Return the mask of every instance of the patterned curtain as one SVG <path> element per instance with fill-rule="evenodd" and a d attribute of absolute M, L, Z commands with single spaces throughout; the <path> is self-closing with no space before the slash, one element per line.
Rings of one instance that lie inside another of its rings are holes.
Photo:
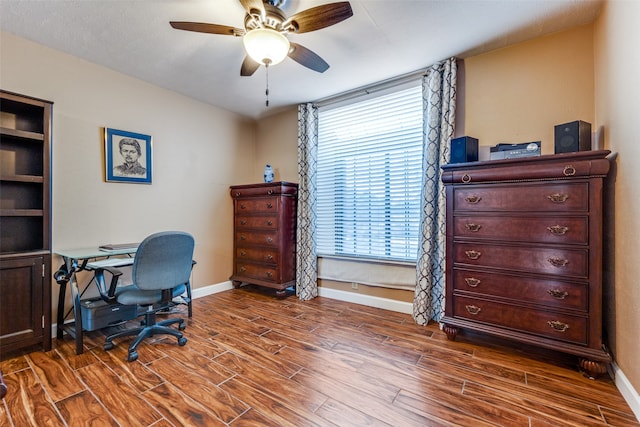
<path fill-rule="evenodd" d="M 300 300 L 308 300 L 318 296 L 317 279 L 317 261 L 315 235 L 316 215 L 316 176 L 318 133 L 318 112 L 316 107 L 309 103 L 298 105 L 298 167 L 299 183 L 298 198 L 296 264 L 297 268 L 296 281 L 296 294 Z"/>
<path fill-rule="evenodd" d="M 449 144 L 454 132 L 457 64 L 454 57 L 429 67 L 423 79 L 422 89 L 424 114 L 423 125 L 423 176 L 421 210 L 421 230 L 417 263 L 417 280 L 413 308 L 413 316 L 417 324 L 426 325 L 431 318 L 439 322 L 444 313 L 445 287 L 445 198 L 444 187 L 441 181 L 440 166 L 449 162 Z"/>

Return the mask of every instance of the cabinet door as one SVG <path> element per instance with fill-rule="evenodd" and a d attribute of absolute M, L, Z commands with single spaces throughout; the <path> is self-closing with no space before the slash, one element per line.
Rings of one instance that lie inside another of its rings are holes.
<path fill-rule="evenodd" d="M 24 347 L 42 343 L 45 337 L 44 327 L 43 292 L 44 280 L 43 275 L 44 267 L 44 257 L 25 257 L 24 258 L 4 259 L 0 260 L 0 355 Z"/>

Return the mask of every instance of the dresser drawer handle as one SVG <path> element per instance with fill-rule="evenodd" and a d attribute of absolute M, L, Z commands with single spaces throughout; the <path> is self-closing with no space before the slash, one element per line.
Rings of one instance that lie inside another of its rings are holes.
<path fill-rule="evenodd" d="M 466 173 L 462 176 L 461 180 L 463 183 L 467 183 L 471 182 L 472 179 L 470 175 Z"/>
<path fill-rule="evenodd" d="M 563 170 L 563 174 L 566 176 L 572 176 L 576 174 L 576 169 L 571 165 L 567 165 Z"/>
<path fill-rule="evenodd" d="M 245 220 L 240 220 L 240 224 L 242 225 L 246 225 L 247 221 Z"/>
<path fill-rule="evenodd" d="M 236 197 L 240 197 L 241 193 L 240 192 L 236 192 L 235 195 Z"/>
<path fill-rule="evenodd" d="M 465 251 L 466 256 L 470 259 L 473 260 L 477 260 L 481 256 L 481 252 L 473 250 L 468 250 L 470 251 Z"/>
<path fill-rule="evenodd" d="M 267 270 L 266 275 L 268 278 L 272 278 L 273 274 L 271 271 L 268 271 Z"/>
<path fill-rule="evenodd" d="M 240 204 L 240 209 L 246 209 L 246 206 L 244 204 Z"/>
<path fill-rule="evenodd" d="M 243 241 L 246 240 L 246 237 L 247 236 L 243 235 L 238 236 L 241 238 L 239 239 Z"/>
<path fill-rule="evenodd" d="M 556 331 L 561 332 L 565 332 L 568 328 L 569 330 L 569 325 L 565 323 L 555 320 L 553 321 L 548 321 L 547 323 L 550 327 Z"/>
<path fill-rule="evenodd" d="M 268 195 L 272 195 L 273 194 L 273 190 L 271 189 L 269 189 L 267 193 Z"/>
<path fill-rule="evenodd" d="M 482 281 L 476 278 L 470 277 L 464 279 L 467 285 L 474 288 L 478 286 L 481 282 Z"/>
<path fill-rule="evenodd" d="M 556 203 L 563 203 L 570 197 L 566 194 L 555 193 L 553 194 L 547 196 L 547 197 L 551 202 Z"/>
<path fill-rule="evenodd" d="M 269 237 L 266 238 L 267 243 L 273 243 L 273 238 L 269 236 Z"/>
<path fill-rule="evenodd" d="M 470 204 L 475 204 L 479 203 L 482 199 L 480 196 L 473 195 L 465 197 L 465 201 Z"/>
<path fill-rule="evenodd" d="M 267 261 L 272 261 L 274 257 L 272 256 L 274 255 L 269 254 L 268 253 L 265 257 Z"/>
<path fill-rule="evenodd" d="M 267 208 L 269 209 L 273 208 L 273 204 L 269 202 L 269 203 L 266 204 Z"/>
<path fill-rule="evenodd" d="M 247 269 L 243 266 L 242 265 L 239 269 L 240 272 L 245 272 L 246 270 Z"/>
<path fill-rule="evenodd" d="M 550 264 L 556 267 L 563 267 L 565 266 L 570 262 L 566 259 L 555 257 L 551 257 L 546 260 L 550 263 Z"/>
<path fill-rule="evenodd" d="M 268 220 L 267 223 L 268 226 L 272 226 L 273 225 L 273 221 L 272 220 Z"/>
<path fill-rule="evenodd" d="M 569 295 L 568 292 L 564 291 L 560 289 L 550 289 L 546 291 L 549 295 L 557 299 L 563 300 Z"/>
<path fill-rule="evenodd" d="M 474 315 L 476 315 L 480 313 L 481 312 L 481 308 L 477 306 L 473 305 L 465 305 L 465 308 L 469 314 Z"/>
<path fill-rule="evenodd" d="M 551 226 L 547 227 L 547 229 L 551 234 L 558 235 L 565 235 L 569 229 L 568 227 L 559 225 L 554 225 L 556 226 Z"/>
<path fill-rule="evenodd" d="M 240 256 L 244 257 L 245 256 L 247 255 L 246 251 L 242 250 L 240 252 Z"/>
<path fill-rule="evenodd" d="M 482 225 L 478 224 L 470 223 L 465 225 L 466 229 L 471 232 L 478 232 L 482 227 Z"/>

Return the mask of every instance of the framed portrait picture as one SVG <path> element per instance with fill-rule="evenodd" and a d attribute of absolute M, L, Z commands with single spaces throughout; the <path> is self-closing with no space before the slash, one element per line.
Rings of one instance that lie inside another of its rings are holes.
<path fill-rule="evenodd" d="M 107 182 L 117 182 L 151 184 L 152 180 L 152 140 L 151 136 L 142 134 L 109 128 L 105 128 L 105 173 Z"/>

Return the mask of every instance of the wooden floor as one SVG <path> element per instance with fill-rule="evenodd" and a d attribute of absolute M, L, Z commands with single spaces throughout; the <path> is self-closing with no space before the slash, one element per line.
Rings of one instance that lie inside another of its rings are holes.
<path fill-rule="evenodd" d="M 54 350 L 16 357 L 0 363 L 10 392 L 0 406 L 0 425 L 5 426 L 245 426 L 525 426 L 640 426 L 610 379 L 589 380 L 574 370 L 575 358 L 504 345 L 480 336 L 463 335 L 451 343 L 436 325 L 417 327 L 409 315 L 323 298 L 301 303 L 294 295 L 279 300 L 269 292 L 250 287 L 215 294 L 194 301 L 194 315 L 185 332 L 189 342 L 180 348 L 174 338 L 156 338 L 139 346 L 139 360 L 129 364 L 126 359 L 127 340 L 116 343 L 116 348 L 106 353 L 102 348 L 103 338 L 97 331 L 89 334 L 83 355 L 75 355 L 71 340 L 54 341 Z"/>

